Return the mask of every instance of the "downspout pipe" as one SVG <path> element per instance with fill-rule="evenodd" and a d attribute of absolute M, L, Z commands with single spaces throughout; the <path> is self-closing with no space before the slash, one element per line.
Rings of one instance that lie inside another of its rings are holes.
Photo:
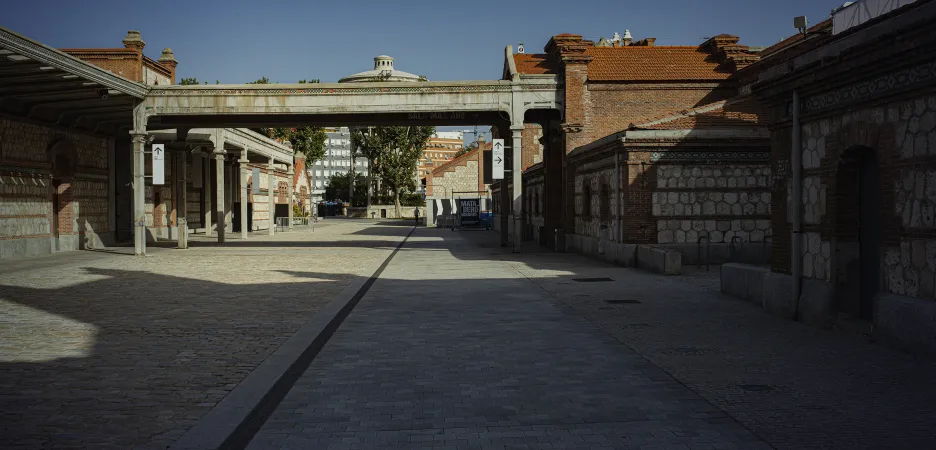
<path fill-rule="evenodd" d="M 800 117 L 800 100 L 798 92 L 794 90 L 792 100 L 792 122 L 791 157 L 792 206 L 791 266 L 792 278 L 792 312 L 794 320 L 799 320 L 799 306 L 802 289 L 803 261 L 802 222 L 802 215 L 803 211 L 802 202 L 803 197 L 802 168 L 801 128 Z"/>

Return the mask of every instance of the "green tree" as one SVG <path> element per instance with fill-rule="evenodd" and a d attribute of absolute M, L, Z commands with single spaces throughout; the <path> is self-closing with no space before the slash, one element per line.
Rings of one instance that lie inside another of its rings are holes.
<path fill-rule="evenodd" d="M 181 85 L 197 85 L 201 83 L 194 77 L 190 77 L 192 78 L 181 78 L 180 82 L 178 83 Z"/>
<path fill-rule="evenodd" d="M 477 143 L 472 143 L 472 144 L 457 151 L 454 157 L 455 158 L 457 158 L 477 148 Z"/>
<path fill-rule="evenodd" d="M 418 161 L 422 154 L 431 135 L 435 133 L 435 128 L 430 126 L 387 126 L 356 130 L 352 135 L 353 147 L 359 151 L 360 155 L 369 159 L 371 173 L 376 175 L 384 188 L 390 191 L 393 197 L 396 214 L 399 218 L 402 212 L 400 197 L 407 192 L 416 192 L 415 177 Z"/>
<path fill-rule="evenodd" d="M 364 177 L 360 175 L 355 176 L 355 181 L 354 198 L 348 200 L 350 173 L 335 173 L 329 179 L 329 183 L 325 190 L 325 199 L 330 201 L 340 199 L 350 202 L 351 206 L 364 206 L 366 202 L 366 193 L 365 191 L 366 181 Z"/>
<path fill-rule="evenodd" d="M 295 153 L 302 154 L 305 158 L 307 168 L 313 167 L 316 162 L 322 160 L 325 155 L 325 143 L 327 135 L 322 127 L 304 126 L 303 127 L 289 128 L 282 127 L 276 128 L 266 128 L 254 130 L 271 138 L 290 143 Z M 270 80 L 265 76 L 248 84 L 270 84 Z M 308 192 L 311 194 L 314 183 L 311 176 L 306 176 Z M 318 79 L 299 80 L 299 83 L 319 83 Z"/>

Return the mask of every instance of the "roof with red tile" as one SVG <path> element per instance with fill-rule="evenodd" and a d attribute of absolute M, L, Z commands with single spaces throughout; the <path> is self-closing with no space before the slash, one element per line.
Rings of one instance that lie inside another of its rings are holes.
<path fill-rule="evenodd" d="M 673 130 L 679 129 L 722 128 L 755 127 L 764 125 L 762 120 L 766 118 L 766 113 L 759 104 L 752 100 L 745 99 L 741 100 L 733 100 L 721 101 L 655 119 L 633 127 L 639 129 Z"/>
<path fill-rule="evenodd" d="M 527 75 L 550 74 L 556 74 L 555 68 L 548 62 L 546 54 L 515 54 L 514 58 L 518 73 Z"/>
<path fill-rule="evenodd" d="M 718 58 L 707 51 L 695 46 L 627 46 L 623 47 L 591 47 L 586 50 L 586 54 L 594 58 L 588 65 L 588 81 L 634 81 L 723 80 L 731 77 L 731 71 L 721 63 Z"/>

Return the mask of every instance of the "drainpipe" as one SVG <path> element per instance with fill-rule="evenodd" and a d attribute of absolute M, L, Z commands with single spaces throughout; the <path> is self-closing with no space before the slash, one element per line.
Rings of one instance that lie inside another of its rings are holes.
<path fill-rule="evenodd" d="M 792 291 L 793 319 L 799 321 L 799 309 L 800 295 L 802 290 L 803 258 L 802 231 L 802 200 L 803 196 L 802 179 L 802 158 L 800 112 L 800 99 L 798 93 L 794 89 L 792 103 L 792 136 L 791 155 L 792 177 L 792 200 L 793 204 L 792 217 L 793 226 L 791 245 L 792 249 L 791 256 L 792 260 L 791 268 L 793 279 Z"/>
<path fill-rule="evenodd" d="M 617 228 L 616 239 L 618 245 L 623 241 L 622 224 L 622 212 L 620 191 L 621 183 L 620 155 L 618 151 L 614 151 L 615 173 L 615 205 Z"/>

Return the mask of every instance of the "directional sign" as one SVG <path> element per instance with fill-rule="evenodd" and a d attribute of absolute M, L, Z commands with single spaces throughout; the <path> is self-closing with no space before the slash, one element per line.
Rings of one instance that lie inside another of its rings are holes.
<path fill-rule="evenodd" d="M 253 194 L 260 194 L 260 169 L 255 167 L 252 170 L 252 188 Z"/>
<path fill-rule="evenodd" d="M 504 161 L 505 157 L 504 144 L 504 139 L 493 139 L 492 162 L 492 178 L 498 180 L 504 179 Z"/>
<path fill-rule="evenodd" d="M 165 153 L 164 144 L 152 144 L 152 185 L 161 185 L 165 184 L 164 176 L 165 174 L 164 166 L 165 158 Z"/>

